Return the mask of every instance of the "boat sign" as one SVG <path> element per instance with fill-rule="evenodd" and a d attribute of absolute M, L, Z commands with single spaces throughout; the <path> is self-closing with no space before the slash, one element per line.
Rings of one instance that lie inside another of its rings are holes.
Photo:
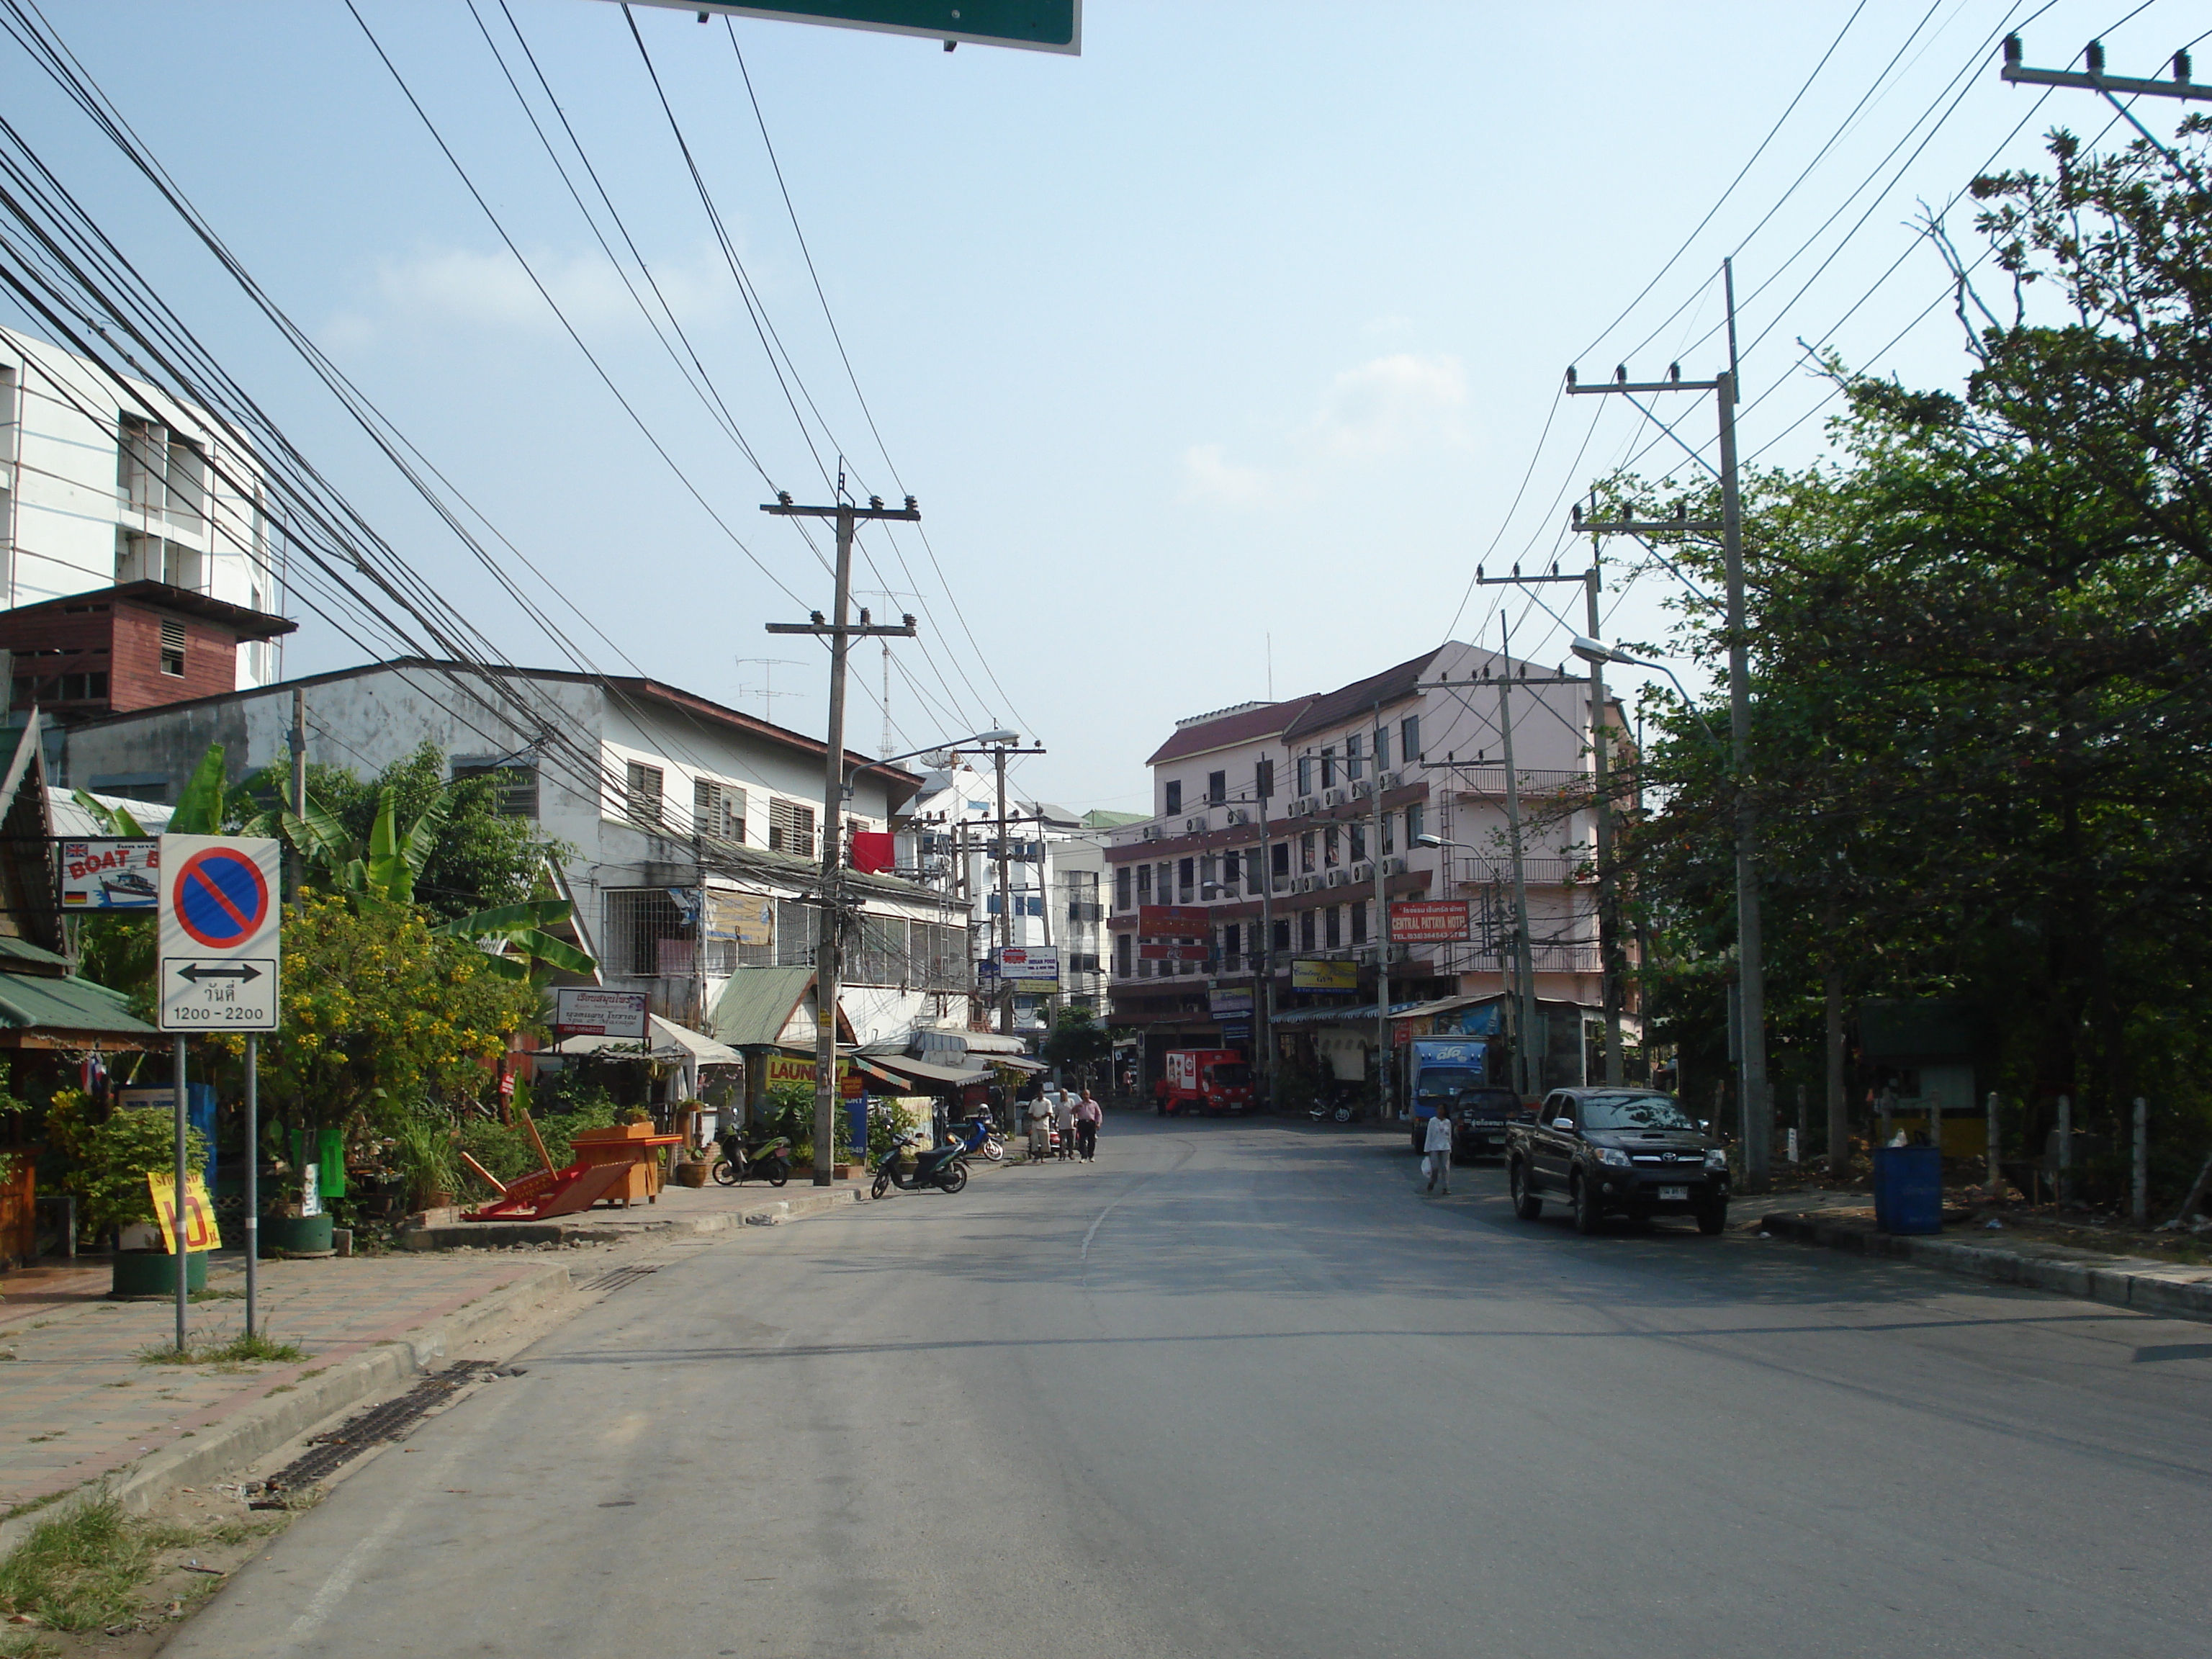
<path fill-rule="evenodd" d="M 60 841 L 58 845 L 59 902 L 64 913 L 102 909 L 153 909 L 158 907 L 158 841 L 155 838 L 97 838 Z"/>

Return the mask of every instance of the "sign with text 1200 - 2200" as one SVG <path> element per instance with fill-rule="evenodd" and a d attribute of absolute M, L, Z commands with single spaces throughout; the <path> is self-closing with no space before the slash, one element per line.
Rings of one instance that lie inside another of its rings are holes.
<path fill-rule="evenodd" d="M 278 1027 L 280 962 L 279 844 L 273 839 L 166 834 L 160 838 L 158 1025 L 165 1031 L 267 1031 Z"/>
<path fill-rule="evenodd" d="M 154 909 L 160 902 L 158 842 L 155 838 L 94 838 L 62 841 L 58 847 L 60 906 L 65 911 L 103 909 Z"/>

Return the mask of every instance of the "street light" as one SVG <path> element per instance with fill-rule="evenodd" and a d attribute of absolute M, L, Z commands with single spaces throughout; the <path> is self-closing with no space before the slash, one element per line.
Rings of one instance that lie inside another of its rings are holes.
<path fill-rule="evenodd" d="M 1671 681 L 1708 740 L 1718 747 L 1718 740 L 1679 678 L 1663 661 L 1644 659 L 1595 640 L 1580 635 L 1573 637 L 1571 648 L 1575 655 L 1594 664 L 1613 664 L 1661 672 Z"/>

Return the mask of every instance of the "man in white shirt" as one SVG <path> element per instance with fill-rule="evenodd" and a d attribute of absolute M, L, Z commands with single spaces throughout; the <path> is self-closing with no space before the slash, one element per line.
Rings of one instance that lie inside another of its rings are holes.
<path fill-rule="evenodd" d="M 1059 1157 L 1064 1160 L 1072 1160 L 1076 1155 L 1074 1121 L 1074 1110 L 1078 1097 L 1063 1087 L 1056 1087 L 1052 1092 L 1054 1123 L 1059 1137 Z"/>
<path fill-rule="evenodd" d="M 1440 1106 L 1428 1119 L 1424 1147 L 1429 1167 L 1428 1189 L 1449 1195 L 1449 1180 L 1453 1144 L 1453 1128 L 1449 1113 Z"/>

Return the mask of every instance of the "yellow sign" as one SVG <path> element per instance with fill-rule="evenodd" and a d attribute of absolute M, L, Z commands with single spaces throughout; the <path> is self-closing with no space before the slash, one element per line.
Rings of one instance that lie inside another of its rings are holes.
<path fill-rule="evenodd" d="M 194 1254 L 222 1248 L 213 1206 L 200 1174 L 187 1176 L 185 1195 L 185 1249 Z M 173 1171 L 145 1171 L 167 1253 L 177 1254 Z"/>
<path fill-rule="evenodd" d="M 765 1084 L 770 1087 L 781 1083 L 798 1083 L 812 1088 L 817 1079 L 817 1063 L 814 1060 L 771 1054 L 765 1060 Z M 853 1079 L 852 1061 L 842 1059 L 837 1062 L 840 1079 Z"/>
<path fill-rule="evenodd" d="M 1358 984 L 1358 963 L 1349 960 L 1305 959 L 1291 962 L 1291 988 L 1297 990 L 1355 991 Z"/>

